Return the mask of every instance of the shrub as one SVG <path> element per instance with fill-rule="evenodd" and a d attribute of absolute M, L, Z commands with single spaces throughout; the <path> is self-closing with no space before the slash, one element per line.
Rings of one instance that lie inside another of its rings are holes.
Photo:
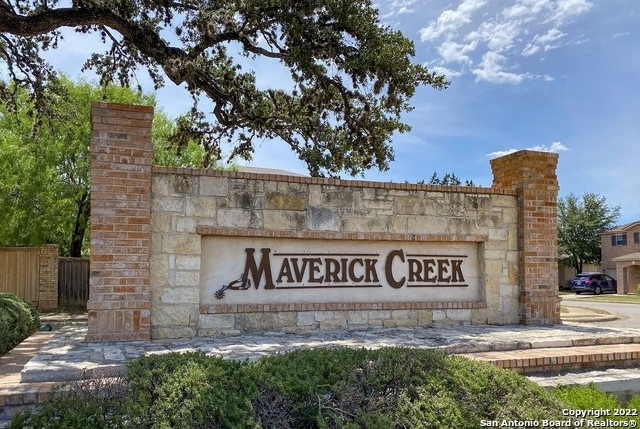
<path fill-rule="evenodd" d="M 5 354 L 30 335 L 38 330 L 40 325 L 39 316 L 34 306 L 26 300 L 9 293 L 0 293 L 0 331 L 2 334 L 0 337 L 0 356 Z"/>
<path fill-rule="evenodd" d="M 557 395 L 572 408 L 586 410 L 608 410 L 608 412 L 602 414 L 601 420 L 625 421 L 628 423 L 620 425 L 620 427 L 636 427 L 640 420 L 640 416 L 634 415 L 616 415 L 615 410 L 625 409 L 638 410 L 640 406 L 640 395 L 634 395 L 625 407 L 621 406 L 616 396 L 612 394 L 598 390 L 593 382 L 586 385 L 568 385 L 556 387 Z M 636 426 L 629 426 L 629 422 L 635 422 Z M 599 419 L 591 416 L 590 420 L 597 420 Z"/>
<path fill-rule="evenodd" d="M 637 286 L 637 295 L 640 295 L 640 283 L 638 283 Z"/>
<path fill-rule="evenodd" d="M 46 427 L 93 428 L 111 427 L 144 429 L 183 428 L 345 428 L 478 428 L 483 420 L 531 420 L 561 418 L 561 410 L 566 407 L 552 392 L 511 371 L 502 369 L 490 364 L 422 349 L 385 348 L 377 350 L 357 349 L 328 349 L 302 350 L 263 358 L 256 362 L 237 362 L 208 357 L 201 353 L 155 355 L 143 357 L 128 364 L 126 389 L 113 389 L 117 394 L 74 388 L 70 394 L 59 394 L 43 405 L 37 415 L 22 414 L 11 423 L 11 428 L 42 428 Z"/>

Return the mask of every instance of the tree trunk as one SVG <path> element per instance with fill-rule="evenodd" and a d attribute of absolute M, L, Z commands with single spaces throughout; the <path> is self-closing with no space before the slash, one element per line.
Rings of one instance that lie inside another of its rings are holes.
<path fill-rule="evenodd" d="M 85 191 L 77 202 L 77 208 L 78 208 L 71 241 L 70 250 L 70 257 L 82 257 L 82 246 L 86 230 L 87 230 L 90 212 L 90 196 L 88 191 Z"/>

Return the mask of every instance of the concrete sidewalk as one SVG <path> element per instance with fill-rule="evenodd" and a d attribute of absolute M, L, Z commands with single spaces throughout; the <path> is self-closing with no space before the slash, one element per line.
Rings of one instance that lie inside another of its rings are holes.
<path fill-rule="evenodd" d="M 563 307 L 563 325 L 547 326 L 445 326 L 422 328 L 394 328 L 351 331 L 317 331 L 301 334 L 261 333 L 213 338 L 195 338 L 191 340 L 115 342 L 88 343 L 84 341 L 86 333 L 86 317 L 80 315 L 60 319 L 43 317 L 43 323 L 51 323 L 54 331 L 36 333 L 0 360 L 0 419 L 9 417 L 15 411 L 38 403 L 48 396 L 53 386 L 62 382 L 123 374 L 127 361 L 146 354 L 195 351 L 228 359 L 253 360 L 261 357 L 291 350 L 324 347 L 357 347 L 376 348 L 392 346 L 430 348 L 486 361 L 527 374 L 545 371 L 556 376 L 560 373 L 573 371 L 640 366 L 640 330 L 599 327 L 595 321 L 616 317 L 584 309 Z M 625 369 L 627 380 L 635 380 L 640 391 L 640 371 L 633 369 Z M 565 383 L 560 378 L 554 384 Z"/>

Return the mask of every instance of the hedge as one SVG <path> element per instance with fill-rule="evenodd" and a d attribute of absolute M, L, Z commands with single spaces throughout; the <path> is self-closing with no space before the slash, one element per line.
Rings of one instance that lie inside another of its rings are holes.
<path fill-rule="evenodd" d="M 32 304 L 25 300 L 15 295 L 8 293 L 0 293 L 0 333 L 0 356 L 5 354 L 28 337 L 39 329 L 40 323 L 38 312 Z"/>

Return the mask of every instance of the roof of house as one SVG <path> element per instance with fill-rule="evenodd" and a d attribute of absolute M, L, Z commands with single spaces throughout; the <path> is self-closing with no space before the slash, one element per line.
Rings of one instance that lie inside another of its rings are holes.
<path fill-rule="evenodd" d="M 238 172 L 262 174 L 284 175 L 289 176 L 296 176 L 309 177 L 302 174 L 291 172 L 284 170 L 268 168 L 259 167 L 243 166 L 238 166 L 237 169 Z"/>
<path fill-rule="evenodd" d="M 635 221 L 629 223 L 614 227 L 614 228 L 604 231 L 600 234 L 611 234 L 619 232 L 624 232 L 635 226 L 640 226 L 640 221 Z"/>

